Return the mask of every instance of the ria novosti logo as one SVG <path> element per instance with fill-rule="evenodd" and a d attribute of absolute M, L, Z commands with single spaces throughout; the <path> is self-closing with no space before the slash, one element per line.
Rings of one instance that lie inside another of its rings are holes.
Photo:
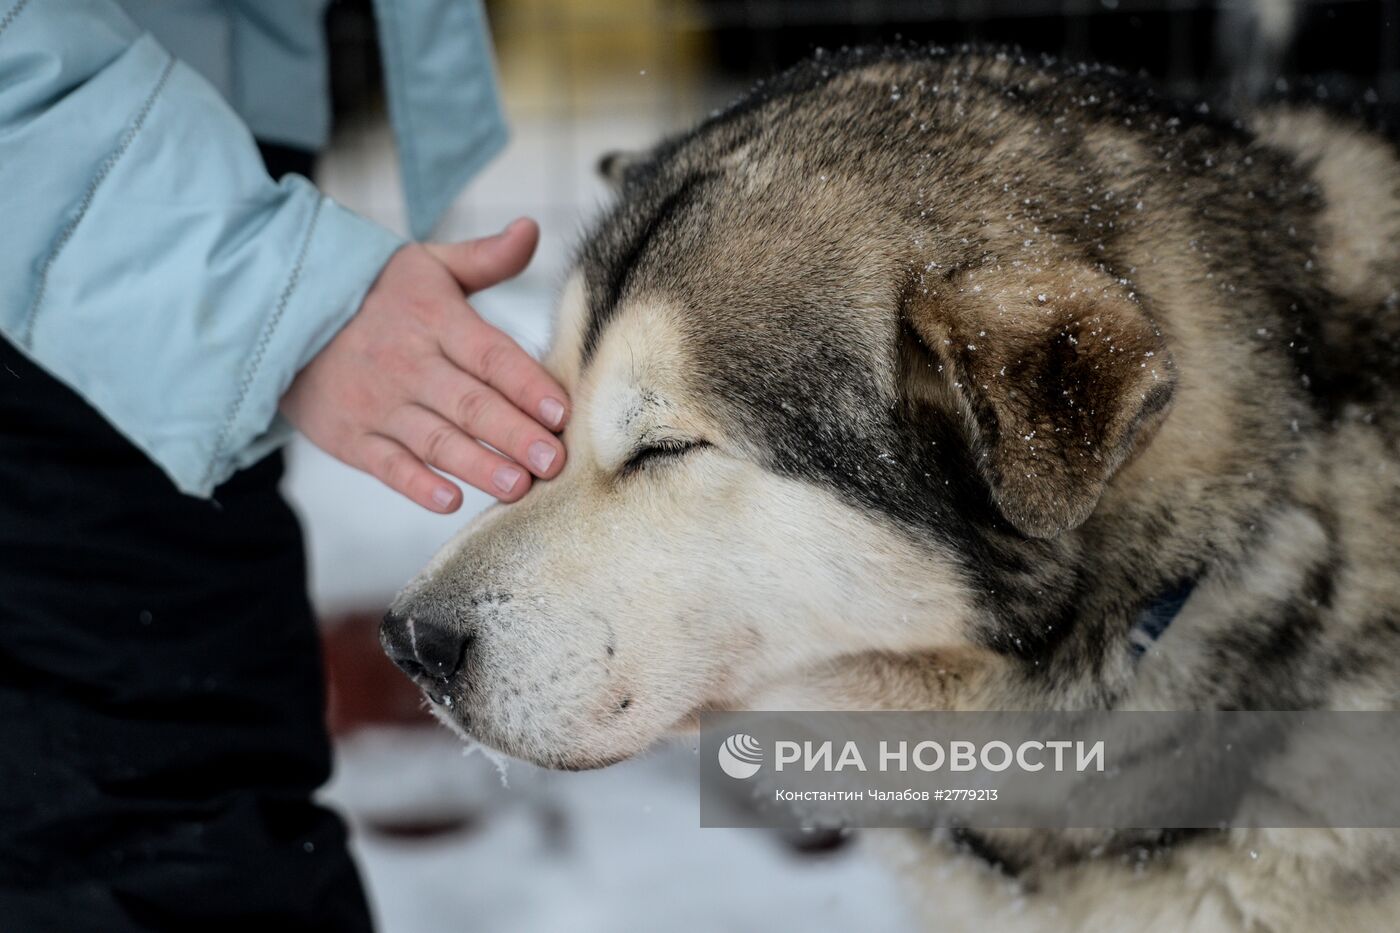
<path fill-rule="evenodd" d="M 760 743 L 751 735 L 744 733 L 737 733 L 729 736 L 718 750 L 719 765 L 725 774 L 734 779 L 746 779 L 756 775 L 763 762 L 763 752 Z"/>

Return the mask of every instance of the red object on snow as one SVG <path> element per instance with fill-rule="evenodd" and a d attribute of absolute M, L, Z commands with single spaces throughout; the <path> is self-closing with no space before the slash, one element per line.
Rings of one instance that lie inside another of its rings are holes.
<path fill-rule="evenodd" d="M 367 726 L 418 726 L 435 725 L 420 691 L 384 654 L 378 640 L 379 614 L 367 612 L 356 612 L 326 620 L 321 627 L 328 694 L 328 725 L 332 736 L 344 736 Z"/>

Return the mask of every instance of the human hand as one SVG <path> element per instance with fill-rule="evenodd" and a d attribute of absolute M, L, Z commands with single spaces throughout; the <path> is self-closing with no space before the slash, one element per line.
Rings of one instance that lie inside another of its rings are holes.
<path fill-rule="evenodd" d="M 535 477 L 554 477 L 563 466 L 566 451 L 552 432 L 561 430 L 568 416 L 567 396 L 557 382 L 507 335 L 483 321 L 464 297 L 517 275 L 527 264 L 539 239 L 536 223 L 522 218 L 496 236 L 455 243 L 404 245 L 387 263 L 356 314 L 334 338 L 298 375 L 280 402 L 280 411 L 311 441 L 341 461 L 367 472 L 427 509 L 447 514 L 461 506 L 460 490 L 428 467 L 434 467 L 507 502 L 523 497 Z"/>

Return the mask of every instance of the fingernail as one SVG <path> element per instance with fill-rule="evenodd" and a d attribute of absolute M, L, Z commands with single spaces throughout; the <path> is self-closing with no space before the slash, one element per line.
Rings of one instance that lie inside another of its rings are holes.
<path fill-rule="evenodd" d="M 539 411 L 541 418 L 546 425 L 556 429 L 562 425 L 565 411 L 564 405 L 558 400 L 551 398 L 546 398 L 539 403 Z"/>
<path fill-rule="evenodd" d="M 556 452 L 552 446 L 542 441 L 534 441 L 528 448 L 527 457 L 530 464 L 540 474 L 546 473 L 555 460 Z"/>
<path fill-rule="evenodd" d="M 440 509 L 446 509 L 450 507 L 455 497 L 455 491 L 452 487 L 446 486 L 439 486 L 432 492 L 432 502 Z"/>
<path fill-rule="evenodd" d="M 510 494 L 522 478 L 522 474 L 520 470 L 512 466 L 502 465 L 495 470 L 492 477 L 494 485 L 504 494 Z"/>

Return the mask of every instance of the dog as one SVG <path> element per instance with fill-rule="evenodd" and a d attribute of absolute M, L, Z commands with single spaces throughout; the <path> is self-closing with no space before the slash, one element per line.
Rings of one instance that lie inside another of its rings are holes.
<path fill-rule="evenodd" d="M 604 159 L 618 199 L 583 242 L 562 297 L 549 366 L 575 399 L 565 471 L 515 504 L 491 508 L 459 534 L 396 599 L 380 633 L 387 652 L 420 683 L 443 721 L 498 750 L 556 769 L 598 768 L 636 754 L 711 709 L 1395 709 L 1400 669 L 1400 159 L 1384 140 L 1319 112 L 1279 108 L 1232 120 L 1114 71 L 997 51 L 893 48 L 818 55 L 652 150 Z M 933 930 L 1384 930 L 1400 925 L 1400 840 L 1388 831 L 1238 830 L 1185 834 L 994 831 L 975 836 L 892 831 L 882 834 Z M 1190 593 L 1169 627 L 1143 650 L 1133 620 L 1183 583 Z"/>

